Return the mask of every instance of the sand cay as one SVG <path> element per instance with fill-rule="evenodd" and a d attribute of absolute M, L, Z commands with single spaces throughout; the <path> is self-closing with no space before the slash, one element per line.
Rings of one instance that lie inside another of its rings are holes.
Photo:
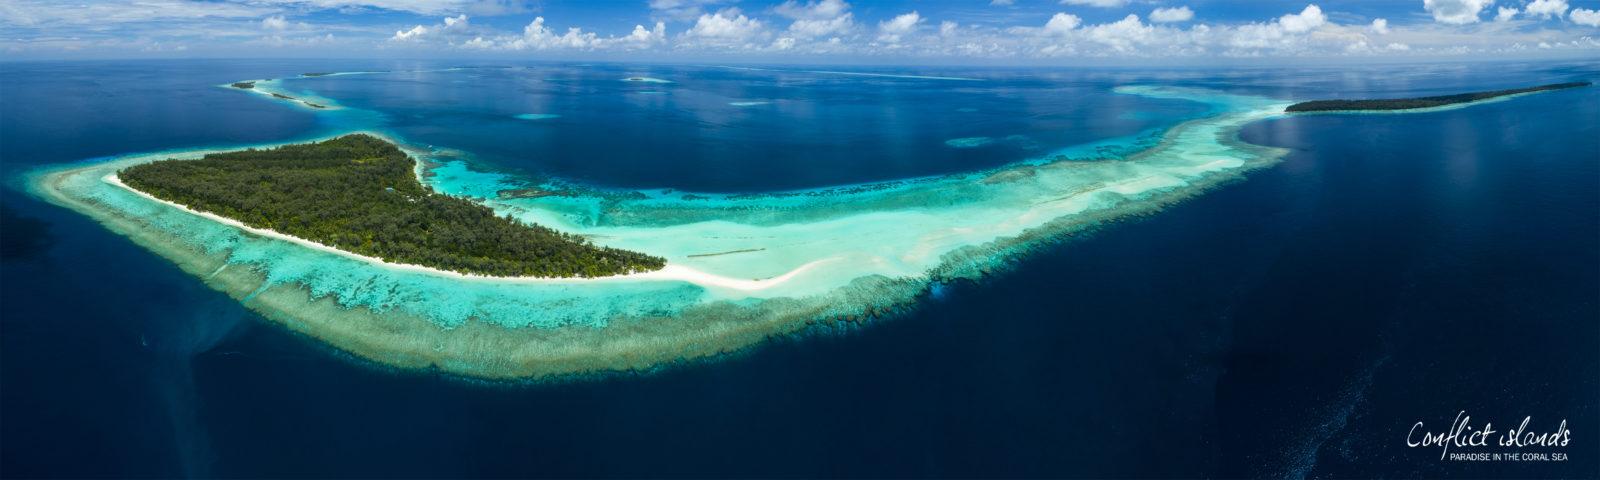
<path fill-rule="evenodd" d="M 401 369 L 430 369 L 477 378 L 540 380 L 651 369 L 738 351 L 770 338 L 824 325 L 892 316 L 913 307 L 934 283 L 980 278 L 1005 268 L 1028 252 L 1117 219 L 1153 212 L 1278 160 L 1282 150 L 1246 144 L 1236 138 L 1241 125 L 1280 114 L 1283 102 L 1189 90 L 1126 87 L 1121 93 L 1198 101 L 1214 105 L 1215 115 L 1174 126 L 1156 141 L 1119 155 L 1068 159 L 1059 154 L 983 172 L 795 192 L 740 194 L 576 191 L 530 198 L 499 198 L 496 192 L 520 186 L 505 174 L 474 171 L 457 156 L 417 153 L 428 171 L 418 177 L 435 191 L 479 200 L 499 213 L 591 238 L 597 243 L 666 257 L 669 267 L 656 272 L 591 279 L 475 277 L 417 267 L 390 264 L 188 210 L 120 186 L 114 173 L 127 166 L 167 158 L 197 158 L 205 152 L 165 152 L 33 172 L 28 185 L 36 195 L 84 214 L 167 259 L 274 322 L 362 358 Z"/>

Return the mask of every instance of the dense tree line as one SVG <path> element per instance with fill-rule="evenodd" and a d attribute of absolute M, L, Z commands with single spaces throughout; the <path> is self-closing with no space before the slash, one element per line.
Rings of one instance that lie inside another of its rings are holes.
<path fill-rule="evenodd" d="M 432 191 L 413 178 L 413 160 L 394 145 L 372 136 L 355 134 L 316 143 L 211 154 L 197 160 L 166 160 L 130 167 L 118 173 L 123 183 L 160 198 L 240 221 L 254 227 L 269 229 L 392 262 L 413 264 L 466 273 L 501 276 L 590 277 L 654 270 L 664 266 L 664 259 L 640 253 L 593 245 L 581 237 L 495 215 L 492 208 Z"/>
<path fill-rule="evenodd" d="M 1297 103 L 1286 108 L 1286 112 L 1346 111 L 1353 110 L 1400 110 L 1436 107 L 1459 103 L 1463 103 L 1516 94 L 1588 86 L 1591 82 L 1571 82 L 1533 87 L 1428 97 L 1397 99 L 1349 100 L 1322 100 Z"/>

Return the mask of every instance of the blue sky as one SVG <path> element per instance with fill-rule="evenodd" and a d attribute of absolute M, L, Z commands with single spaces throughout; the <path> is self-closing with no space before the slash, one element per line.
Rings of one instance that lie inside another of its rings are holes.
<path fill-rule="evenodd" d="M 1600 58 L 1600 0 L 1352 0 L 1309 2 L 1304 0 L 945 0 L 941 1 L 793 0 L 238 0 L 0 0 L 0 49 L 9 58 L 232 57 L 354 57 L 562 59 L 662 61 L 714 59 L 779 63 L 1067 64 L 1244 61 L 1263 58 L 1344 61 L 1433 58 Z"/>

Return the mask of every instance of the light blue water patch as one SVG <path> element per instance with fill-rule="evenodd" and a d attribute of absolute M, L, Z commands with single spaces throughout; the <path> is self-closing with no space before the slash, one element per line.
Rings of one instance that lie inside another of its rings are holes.
<path fill-rule="evenodd" d="M 513 116 L 515 118 L 525 120 L 534 120 L 532 121 L 553 119 L 561 117 L 561 114 L 541 113 L 524 113 Z"/>
<path fill-rule="evenodd" d="M 809 190 L 752 194 L 699 194 L 676 191 L 610 191 L 576 188 L 536 197 L 500 199 L 500 191 L 534 186 L 510 174 L 473 170 L 470 156 L 462 152 L 409 150 L 427 165 L 422 181 L 439 192 L 478 199 L 501 214 L 588 238 L 597 244 L 661 255 L 673 267 L 690 269 L 723 279 L 709 283 L 647 277 L 600 280 L 555 279 L 505 280 L 462 278 L 373 263 L 248 233 L 147 200 L 100 180 L 119 168 L 155 157 L 112 162 L 74 176 L 62 189 L 79 198 L 89 198 L 127 218 L 141 219 L 172 237 L 261 272 L 271 284 L 300 284 L 317 297 L 333 297 L 343 306 L 406 312 L 450 328 L 472 319 L 508 326 L 604 325 L 618 318 L 672 317 L 684 309 L 719 301 L 754 302 L 836 295 L 855 299 L 839 305 L 861 305 L 872 296 L 862 287 L 878 279 L 927 280 L 930 271 L 966 272 L 1006 257 L 979 253 L 998 240 L 1016 237 L 1059 218 L 1110 212 L 1261 164 L 1263 152 L 1237 145 L 1230 136 L 1241 124 L 1264 117 L 1259 99 L 1163 90 L 1133 90 L 1125 93 L 1167 95 L 1215 103 L 1232 113 L 1189 123 L 1167 133 L 1167 140 L 1131 161 L 1073 162 Z M 753 290 L 737 285 L 781 277 L 786 280 Z M 993 143 L 995 138 L 976 137 L 952 145 Z M 1133 149 L 1142 139 L 1122 139 L 1123 148 Z"/>
<path fill-rule="evenodd" d="M 966 137 L 947 140 L 943 143 L 953 148 L 976 148 L 986 146 L 994 142 L 993 138 L 987 137 Z"/>
<path fill-rule="evenodd" d="M 766 105 L 770 104 L 772 102 L 764 101 L 739 101 L 737 102 L 729 102 L 728 105 L 736 107 L 748 107 Z"/>

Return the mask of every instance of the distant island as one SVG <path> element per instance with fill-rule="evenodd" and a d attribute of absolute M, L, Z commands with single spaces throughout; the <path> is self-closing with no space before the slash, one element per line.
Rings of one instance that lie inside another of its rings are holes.
<path fill-rule="evenodd" d="M 302 76 L 305 77 L 318 77 L 322 76 L 333 75 L 333 72 L 312 72 L 308 73 L 303 73 Z"/>
<path fill-rule="evenodd" d="M 1440 96 L 1394 99 L 1346 100 L 1322 100 L 1303 102 L 1291 105 L 1284 110 L 1287 112 L 1318 112 L 1341 111 L 1382 110 L 1405 110 L 1437 107 L 1483 100 L 1511 95 L 1589 86 L 1591 82 L 1584 81 L 1552 84 L 1525 88 L 1468 93 Z"/>
<path fill-rule="evenodd" d="M 433 192 L 416 180 L 413 160 L 395 145 L 371 135 L 354 134 L 315 143 L 209 154 L 198 160 L 166 160 L 133 166 L 118 172 L 117 177 L 129 187 L 170 202 L 347 251 L 396 263 L 409 264 L 468 274 L 507 277 L 598 277 L 657 270 L 665 265 L 664 259 L 640 253 L 592 245 L 581 237 L 495 215 L 492 209 L 470 201 Z"/>
<path fill-rule="evenodd" d="M 250 89 L 254 88 L 254 81 L 246 81 L 233 83 L 230 85 L 235 88 L 244 89 Z"/>

